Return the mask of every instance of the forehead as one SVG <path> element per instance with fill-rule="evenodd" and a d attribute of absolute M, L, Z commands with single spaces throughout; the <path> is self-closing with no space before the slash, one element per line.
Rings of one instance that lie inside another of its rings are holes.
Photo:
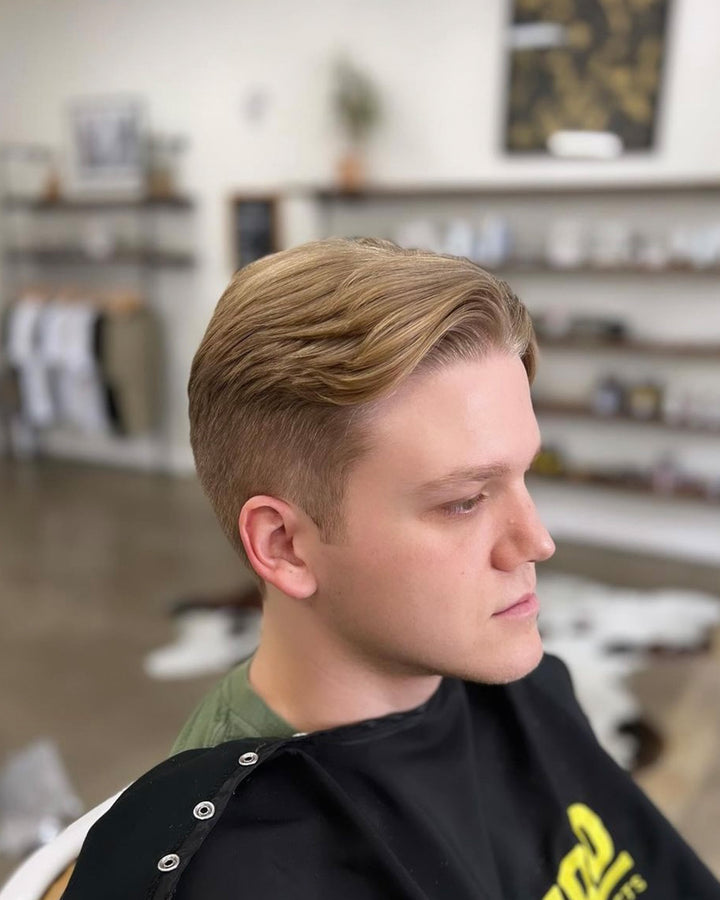
<path fill-rule="evenodd" d="M 500 352 L 493 352 L 480 360 L 459 362 L 412 377 L 374 407 L 368 428 L 370 450 L 359 467 L 381 479 L 386 478 L 402 486 L 413 487 L 429 480 L 442 478 L 454 469 L 492 464 L 525 468 L 538 448 L 538 428 L 532 408 L 527 374 L 519 357 Z"/>

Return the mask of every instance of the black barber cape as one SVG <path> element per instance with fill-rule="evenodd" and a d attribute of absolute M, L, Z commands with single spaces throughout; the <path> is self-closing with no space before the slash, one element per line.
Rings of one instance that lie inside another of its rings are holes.
<path fill-rule="evenodd" d="M 560 900 L 707 900 L 720 897 L 720 884 L 623 770 L 600 748 L 575 698 L 566 666 L 548 654 L 533 673 L 509 685 L 493 686 L 445 679 L 429 701 L 414 710 L 288 739 L 232 741 L 211 749 L 186 751 L 162 763 L 130 787 L 90 832 L 63 900 L 131 900 L 167 898 L 182 900 Z"/>

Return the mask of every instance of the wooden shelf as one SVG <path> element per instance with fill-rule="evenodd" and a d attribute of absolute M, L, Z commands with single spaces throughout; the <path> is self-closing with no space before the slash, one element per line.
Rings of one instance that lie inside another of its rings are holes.
<path fill-rule="evenodd" d="M 494 181 L 485 183 L 449 184 L 367 184 L 363 190 L 356 192 L 343 191 L 334 186 L 300 185 L 291 185 L 282 193 L 310 195 L 321 202 L 341 201 L 350 203 L 420 199 L 480 199 L 484 197 L 502 195 L 508 196 L 607 195 L 628 195 L 670 193 L 706 193 L 710 191 L 720 191 L 720 181 L 705 180 L 685 181 L 617 181 L 603 183 L 600 179 L 592 182 L 555 182 L 551 183 Z"/>
<path fill-rule="evenodd" d="M 698 267 L 687 264 L 672 264 L 660 267 L 651 267 L 636 263 L 606 266 L 587 264 L 570 267 L 555 266 L 542 260 L 534 261 L 509 260 L 490 269 L 497 274 L 530 275 L 550 274 L 554 275 L 607 276 L 621 275 L 651 277 L 682 276 L 716 276 L 720 274 L 720 265 L 716 264 L 708 266 Z"/>
<path fill-rule="evenodd" d="M 581 404 L 555 401 L 538 401 L 533 404 L 536 412 L 542 415 L 557 415 L 570 418 L 585 419 L 607 423 L 628 423 L 641 426 L 659 428 L 682 433 L 694 433 L 715 436 L 720 436 L 720 425 L 714 426 L 710 425 L 673 423 L 656 418 L 650 419 L 642 419 L 627 413 L 608 415 L 599 414 L 590 408 Z"/>
<path fill-rule="evenodd" d="M 539 348 L 577 351 L 605 352 L 680 357 L 690 357 L 720 360 L 720 344 L 682 343 L 632 340 L 626 339 L 619 340 L 572 337 L 551 338 L 538 335 Z"/>
<path fill-rule="evenodd" d="M 176 196 L 178 197 L 129 199 L 113 198 L 80 198 L 76 199 L 68 198 L 52 201 L 26 197 L 8 197 L 4 199 L 2 204 L 5 209 L 21 209 L 33 211 L 92 212 L 98 211 L 125 210 L 150 210 L 155 209 L 188 210 L 194 208 L 194 201 L 188 197 Z"/>
<path fill-rule="evenodd" d="M 531 473 L 532 478 L 536 478 L 545 482 L 551 482 L 583 486 L 604 487 L 632 494 L 638 494 L 670 501 L 692 501 L 715 506 L 720 504 L 720 496 L 716 497 L 709 496 L 702 486 L 690 484 L 681 487 L 671 492 L 661 492 L 655 489 L 648 478 L 636 475 L 621 476 L 613 472 L 591 471 L 570 471 L 561 476 L 548 476 L 535 472 Z"/>
<path fill-rule="evenodd" d="M 121 250 L 102 258 L 94 257 L 79 248 L 35 248 L 24 250 L 12 249 L 5 251 L 6 258 L 14 262 L 30 262 L 48 265 L 107 265 L 128 264 L 150 266 L 161 266 L 179 268 L 186 268 L 194 265 L 194 257 L 189 253 L 149 250 Z"/>

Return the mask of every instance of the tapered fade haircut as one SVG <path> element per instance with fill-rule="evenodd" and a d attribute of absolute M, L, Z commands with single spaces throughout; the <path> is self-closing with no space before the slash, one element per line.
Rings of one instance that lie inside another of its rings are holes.
<path fill-rule="evenodd" d="M 316 241 L 267 256 L 238 271 L 221 297 L 193 361 L 188 389 L 192 447 L 199 479 L 231 544 L 249 567 L 238 529 L 238 517 L 245 502 L 254 495 L 271 495 L 297 505 L 317 524 L 323 541 L 342 540 L 344 487 L 351 467 L 370 447 L 373 410 L 377 403 L 410 375 L 463 360 L 478 360 L 493 348 L 520 356 L 531 383 L 535 373 L 537 349 L 529 313 L 507 284 L 467 259 L 402 248 L 389 241 L 359 238 Z"/>

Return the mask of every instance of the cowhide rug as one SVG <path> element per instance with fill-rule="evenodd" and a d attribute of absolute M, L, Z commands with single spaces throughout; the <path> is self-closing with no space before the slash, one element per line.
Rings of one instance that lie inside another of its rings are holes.
<path fill-rule="evenodd" d="M 648 753 L 642 742 L 659 739 L 645 720 L 639 703 L 627 685 L 627 676 L 647 666 L 658 649 L 685 651 L 701 649 L 707 645 L 712 628 L 720 624 L 720 597 L 678 589 L 644 590 L 614 587 L 586 579 L 562 574 L 538 574 L 538 591 L 541 607 L 539 626 L 546 651 L 559 656 L 570 669 L 578 699 L 589 719 L 599 741 L 616 762 L 627 769 L 635 769 Z"/>

